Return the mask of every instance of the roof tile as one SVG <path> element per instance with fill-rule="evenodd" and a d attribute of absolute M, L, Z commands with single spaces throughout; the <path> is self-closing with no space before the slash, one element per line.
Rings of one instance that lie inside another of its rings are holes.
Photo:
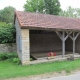
<path fill-rule="evenodd" d="M 80 19 L 73 18 L 69 18 L 58 16 L 45 14 L 33 13 L 20 11 L 16 11 L 15 14 L 16 15 L 21 26 L 21 28 L 31 28 L 29 27 L 34 28 L 45 28 L 58 29 L 67 29 L 80 30 Z"/>

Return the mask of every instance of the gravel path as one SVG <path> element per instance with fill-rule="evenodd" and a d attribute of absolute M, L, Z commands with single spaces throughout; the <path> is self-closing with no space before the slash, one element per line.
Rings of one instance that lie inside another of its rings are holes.
<path fill-rule="evenodd" d="M 64 71 L 60 72 L 62 73 L 48 73 L 39 75 L 26 77 L 13 78 L 7 79 L 5 80 L 48 80 L 48 79 L 53 77 L 54 79 L 54 77 L 65 76 L 69 74 Z M 80 73 L 80 71 L 75 71 L 73 72 L 70 73 L 73 74 Z M 52 79 L 51 78 L 51 80 L 52 80 Z"/>
<path fill-rule="evenodd" d="M 76 73 L 78 74 L 74 74 L 66 76 L 55 77 L 44 79 L 40 79 L 43 80 L 80 80 L 80 73 Z"/>

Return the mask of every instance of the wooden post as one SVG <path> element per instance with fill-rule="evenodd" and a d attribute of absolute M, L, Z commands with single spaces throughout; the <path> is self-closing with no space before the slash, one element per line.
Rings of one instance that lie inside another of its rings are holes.
<path fill-rule="evenodd" d="M 64 40 L 65 36 L 65 32 L 63 30 L 62 35 L 62 57 L 66 56 L 65 55 L 65 38 Z"/>
<path fill-rule="evenodd" d="M 71 32 L 67 31 L 63 31 L 62 30 L 62 35 L 59 31 L 55 31 L 56 33 L 62 41 L 62 57 L 66 56 L 65 55 L 65 42 L 68 37 L 70 37 L 72 39 L 73 43 L 73 56 L 75 53 L 75 42 L 80 33 L 79 31 L 76 36 L 74 31 L 73 33 L 71 30 Z M 65 32 L 68 34 L 65 36 Z M 70 35 L 73 34 L 73 36 Z"/>
<path fill-rule="evenodd" d="M 65 42 L 66 41 L 62 40 L 62 57 L 66 56 L 65 55 Z"/>
<path fill-rule="evenodd" d="M 55 30 L 56 33 L 62 41 L 62 57 L 66 56 L 65 55 L 65 42 L 69 35 L 66 35 L 65 37 L 65 31 L 62 31 L 62 35 L 60 32 L 56 31 Z"/>
<path fill-rule="evenodd" d="M 75 32 L 73 32 L 73 56 L 75 53 Z"/>
<path fill-rule="evenodd" d="M 74 31 L 73 33 L 71 32 L 73 35 L 72 37 L 67 31 L 67 33 L 72 40 L 73 42 L 73 56 L 75 53 L 75 42 L 80 33 L 79 31 L 77 34 L 76 36 Z"/>
<path fill-rule="evenodd" d="M 75 53 L 75 40 L 73 38 L 73 56 Z"/>
<path fill-rule="evenodd" d="M 75 32 L 73 32 L 73 56 L 75 53 L 75 42 L 80 33 L 79 31 L 75 37 Z"/>

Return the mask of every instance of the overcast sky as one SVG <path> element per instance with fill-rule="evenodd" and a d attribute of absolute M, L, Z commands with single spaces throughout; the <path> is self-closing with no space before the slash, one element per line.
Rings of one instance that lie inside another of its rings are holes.
<path fill-rule="evenodd" d="M 26 0 L 0 0 L 0 9 L 2 9 L 7 6 L 12 6 L 16 8 L 16 10 L 20 10 L 20 11 L 24 10 L 23 7 L 24 3 L 25 5 Z M 67 6 L 71 6 L 75 8 L 80 8 L 80 0 L 59 0 L 61 5 L 61 7 L 64 11 L 65 10 L 69 7 Z"/>

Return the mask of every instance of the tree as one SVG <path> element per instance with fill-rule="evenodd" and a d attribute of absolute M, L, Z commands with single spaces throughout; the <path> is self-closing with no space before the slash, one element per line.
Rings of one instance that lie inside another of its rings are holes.
<path fill-rule="evenodd" d="M 14 37 L 15 33 L 15 27 L 12 26 L 14 25 L 10 23 L 0 22 L 0 43 L 11 43 L 15 42 L 15 35 Z"/>
<path fill-rule="evenodd" d="M 58 14 L 61 16 L 69 17 L 76 18 L 80 18 L 80 9 L 78 8 L 73 8 L 69 6 L 67 10 L 60 10 L 62 11 Z"/>
<path fill-rule="evenodd" d="M 61 9 L 60 8 L 60 2 L 57 0 L 44 0 L 44 4 L 45 2 L 44 6 L 45 10 L 46 13 L 51 14 L 58 15 Z"/>
<path fill-rule="evenodd" d="M 26 0 L 26 4 L 24 6 L 25 11 L 32 12 L 37 12 L 41 13 L 50 14 L 58 15 L 61 9 L 60 8 L 60 2 L 57 0 Z"/>
<path fill-rule="evenodd" d="M 26 0 L 26 4 L 24 6 L 25 11 L 33 12 L 37 12 L 37 11 L 41 13 L 43 12 L 44 4 L 43 5 L 43 0 Z"/>
<path fill-rule="evenodd" d="M 14 11 L 15 9 L 13 7 L 9 6 L 10 7 L 6 7 L 2 10 L 0 10 L 0 43 L 10 43 L 15 42 L 15 28 L 13 24 L 14 18 Z"/>
<path fill-rule="evenodd" d="M 13 23 L 14 17 L 14 11 L 16 9 L 10 6 L 8 7 L 6 7 L 2 10 L 0 10 L 0 21 L 3 22 L 9 23 Z"/>

